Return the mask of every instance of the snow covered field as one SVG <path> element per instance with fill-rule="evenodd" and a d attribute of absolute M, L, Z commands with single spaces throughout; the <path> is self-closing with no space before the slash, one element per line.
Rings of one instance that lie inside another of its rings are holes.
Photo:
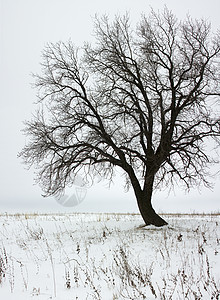
<path fill-rule="evenodd" d="M 163 216 L 170 224 L 163 228 L 156 228 L 152 226 L 143 228 L 139 227 L 144 223 L 139 215 L 113 214 L 56 214 L 40 215 L 23 214 L 19 215 L 0 215 L 0 299 L 5 300 L 35 299 L 40 300 L 55 299 L 59 300 L 90 299 L 102 299 L 106 300 L 129 299 L 220 299 L 220 216 L 216 215 L 205 216 L 191 215 L 179 216 L 171 215 Z"/>

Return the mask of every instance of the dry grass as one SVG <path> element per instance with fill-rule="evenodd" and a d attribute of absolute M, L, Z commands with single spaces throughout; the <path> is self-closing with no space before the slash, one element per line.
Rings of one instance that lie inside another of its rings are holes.
<path fill-rule="evenodd" d="M 4 214 L 0 218 L 1 225 L 0 238 L 0 295 L 2 290 L 16 296 L 19 292 L 32 298 L 41 296 L 41 299 L 112 299 L 158 299 L 162 300 L 171 299 L 220 299 L 220 286 L 218 268 L 220 245 L 220 219 L 218 214 L 194 215 L 166 215 L 170 225 L 163 228 L 156 228 L 152 226 L 139 228 L 141 221 L 140 216 L 135 214 L 25 214 L 8 215 Z"/>

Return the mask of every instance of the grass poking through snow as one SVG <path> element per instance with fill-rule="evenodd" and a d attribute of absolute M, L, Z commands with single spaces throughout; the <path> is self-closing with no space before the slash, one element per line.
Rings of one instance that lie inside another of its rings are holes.
<path fill-rule="evenodd" d="M 37 299 L 41 300 L 52 299 L 69 300 L 80 299 L 115 299 L 165 299 L 220 299 L 220 278 L 219 274 L 220 264 L 219 258 L 220 246 L 220 219 L 219 215 L 202 216 L 198 215 L 166 215 L 169 225 L 163 228 L 147 227 L 140 227 L 142 222 L 140 215 L 112 214 L 89 214 L 21 215 L 0 215 L 0 299 Z"/>

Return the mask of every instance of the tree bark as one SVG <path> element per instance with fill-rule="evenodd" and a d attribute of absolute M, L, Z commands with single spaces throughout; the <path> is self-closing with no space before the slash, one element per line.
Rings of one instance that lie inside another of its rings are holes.
<path fill-rule="evenodd" d="M 152 206 L 152 200 L 153 186 L 155 175 L 155 171 L 149 172 L 148 172 L 146 180 L 145 178 L 145 183 L 143 188 L 141 188 L 140 184 L 134 173 L 133 169 L 131 167 L 128 171 L 131 182 L 137 201 L 140 213 L 146 225 L 153 225 L 159 227 L 161 227 L 168 224 L 167 222 L 156 213 Z"/>
<path fill-rule="evenodd" d="M 139 210 L 144 221 L 146 225 L 154 225 L 158 227 L 161 227 L 168 224 L 167 222 L 156 213 L 152 206 L 152 198 L 153 188 L 154 176 L 152 175 L 153 176 L 149 176 L 148 180 L 146 181 L 144 189 L 135 192 L 139 209 Z"/>
<path fill-rule="evenodd" d="M 154 225 L 158 227 L 161 227 L 168 224 L 167 222 L 156 213 L 152 206 L 151 201 L 149 203 L 148 197 L 144 198 L 143 199 L 142 194 L 140 198 L 137 198 L 137 201 L 140 213 L 146 225 Z"/>

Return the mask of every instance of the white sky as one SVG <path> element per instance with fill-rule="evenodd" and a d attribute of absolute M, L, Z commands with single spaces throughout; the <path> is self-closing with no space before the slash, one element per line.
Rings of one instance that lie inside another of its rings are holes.
<path fill-rule="evenodd" d="M 33 185 L 33 171 L 26 171 L 17 156 L 26 141 L 21 132 L 23 126 L 22 122 L 30 117 L 35 108 L 34 104 L 36 91 L 29 86 L 32 81 L 31 72 L 38 72 L 41 52 L 46 42 L 66 41 L 71 38 L 76 45 L 80 45 L 85 41 L 92 39 L 93 26 L 92 18 L 96 13 L 101 14 L 107 13 L 111 16 L 128 11 L 134 24 L 138 21 L 141 13 L 148 13 L 151 6 L 155 9 L 163 8 L 165 3 L 179 18 L 183 18 L 187 13 L 196 18 L 205 17 L 211 22 L 214 29 L 219 28 L 220 1 L 214 0 L 205 1 L 197 0 L 187 0 L 183 1 L 171 0 L 164 1 L 156 0 L 152 1 L 136 0 L 114 0 L 108 1 L 95 0 L 0 0 L 0 60 L 0 89 L 1 93 L 0 102 L 0 211 L 64 211 L 64 208 L 57 203 L 54 198 L 42 198 L 40 188 Z M 188 194 L 176 190 L 175 195 L 164 193 L 156 193 L 154 197 L 155 209 L 166 212 L 213 211 L 219 210 L 220 181 L 216 178 L 214 191 L 202 189 L 201 193 L 194 191 Z M 88 190 L 86 198 L 79 206 L 70 208 L 65 210 L 70 212 L 75 211 L 111 211 L 130 212 L 137 211 L 135 199 L 132 192 L 124 193 L 120 178 L 117 178 L 116 183 L 111 189 L 106 188 L 103 183 L 99 184 Z"/>

